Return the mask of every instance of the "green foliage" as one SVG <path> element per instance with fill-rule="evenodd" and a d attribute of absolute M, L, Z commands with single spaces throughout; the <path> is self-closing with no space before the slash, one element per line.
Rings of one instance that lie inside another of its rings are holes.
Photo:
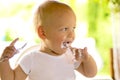
<path fill-rule="evenodd" d="M 97 39 L 96 36 L 97 38 L 96 34 L 93 34 L 97 32 L 97 26 L 98 16 L 99 6 L 98 2 L 97 2 L 93 0 L 94 1 L 90 0 L 88 2 L 88 25 L 89 23 L 88 32 L 88 36 L 91 36 L 95 38 L 96 39 Z"/>
<path fill-rule="evenodd" d="M 11 35 L 11 30 L 9 29 L 7 29 L 5 33 L 5 41 L 12 41 L 13 39 Z"/>
<path fill-rule="evenodd" d="M 103 69 L 97 74 L 104 75 L 110 75 L 110 65 L 108 64 L 110 64 L 109 60 L 110 62 L 109 58 L 110 60 L 110 49 L 112 46 L 112 30 L 111 32 L 112 28 L 111 30 L 112 25 L 111 27 L 110 12 L 110 8 L 108 6 L 108 0 L 89 0 L 88 3 L 88 26 L 89 24 L 88 29 L 88 36 L 90 37 L 92 37 L 96 40 L 96 44 L 100 54 L 104 62 L 104 64 Z"/>
<path fill-rule="evenodd" d="M 120 0 L 110 0 L 110 1 L 112 4 L 112 11 L 116 13 L 119 12 L 120 12 Z"/>
<path fill-rule="evenodd" d="M 0 3 L 1 7 L 0 8 L 0 18 L 5 18 L 9 17 L 7 18 L 14 16 L 14 17 L 18 16 L 22 19 L 24 20 L 22 21 L 26 21 L 31 17 L 31 13 L 30 15 L 31 11 L 32 7 L 33 9 L 34 3 L 32 2 L 28 3 L 16 3 L 8 4 L 8 5 Z M 16 35 L 12 29 L 10 29 L 10 26 L 12 25 L 8 25 L 4 27 L 8 27 L 5 31 L 5 36 L 4 40 L 6 41 L 10 41 L 14 39 L 15 39 Z M 21 37 L 20 40 L 23 40 Z"/>
<path fill-rule="evenodd" d="M 113 4 L 118 5 L 120 5 L 120 0 L 110 0 Z"/>
<path fill-rule="evenodd" d="M 11 4 L 10 6 L 10 4 L 6 6 L 6 5 L 1 4 L 0 11 L 0 17 L 8 17 L 13 16 L 21 12 L 28 13 L 30 12 L 32 7 L 33 7 L 34 3 L 23 4 L 21 3 L 15 3 Z M 27 16 L 26 14 L 24 17 Z M 8 10 L 8 8 L 9 8 L 9 9 Z M 9 14 L 8 15 L 8 13 L 9 13 Z"/>

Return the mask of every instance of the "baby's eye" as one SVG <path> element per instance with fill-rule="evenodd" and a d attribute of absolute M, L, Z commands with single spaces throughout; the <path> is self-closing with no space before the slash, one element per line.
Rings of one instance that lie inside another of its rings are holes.
<path fill-rule="evenodd" d="M 72 30 L 74 31 L 76 27 L 73 27 Z"/>
<path fill-rule="evenodd" d="M 63 31 L 67 31 L 69 29 L 66 27 L 61 29 Z"/>
<path fill-rule="evenodd" d="M 73 27 L 73 30 L 77 29 L 75 28 L 77 27 Z"/>

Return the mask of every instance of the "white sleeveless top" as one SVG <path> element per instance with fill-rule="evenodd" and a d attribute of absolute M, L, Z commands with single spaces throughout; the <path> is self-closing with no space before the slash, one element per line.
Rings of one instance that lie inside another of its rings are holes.
<path fill-rule="evenodd" d="M 28 75 L 27 79 L 25 80 L 75 80 L 74 66 L 74 62 L 73 60 L 74 56 L 72 55 L 71 51 L 68 50 L 66 53 L 59 56 L 52 56 L 48 54 L 38 51 L 35 51 L 30 53 L 26 55 L 21 59 L 19 63 L 24 72 Z"/>

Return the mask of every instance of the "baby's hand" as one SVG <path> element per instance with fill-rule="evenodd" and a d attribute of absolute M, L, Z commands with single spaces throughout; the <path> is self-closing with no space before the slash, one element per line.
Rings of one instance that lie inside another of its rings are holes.
<path fill-rule="evenodd" d="M 16 38 L 16 39 L 12 41 L 10 45 L 5 48 L 2 55 L 0 59 L 0 62 L 4 62 L 4 61 L 8 60 L 15 55 L 18 51 L 15 47 L 16 46 L 14 46 L 16 42 L 17 42 L 19 38 Z"/>
<path fill-rule="evenodd" d="M 83 62 L 88 60 L 89 59 L 89 55 L 87 51 L 87 47 L 83 48 L 85 49 L 77 49 L 74 51 L 76 60 L 79 61 Z"/>

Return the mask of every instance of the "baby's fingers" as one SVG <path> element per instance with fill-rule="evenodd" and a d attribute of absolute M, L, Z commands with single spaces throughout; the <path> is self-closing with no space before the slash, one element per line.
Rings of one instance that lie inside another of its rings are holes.
<path fill-rule="evenodd" d="M 83 60 L 87 59 L 88 55 L 87 48 L 86 47 L 83 49 L 77 49 L 76 56 L 77 59 Z"/>
<path fill-rule="evenodd" d="M 85 47 L 82 51 L 83 55 L 87 56 L 88 54 L 87 47 Z"/>
<path fill-rule="evenodd" d="M 1 57 L 0 58 L 0 62 L 8 61 L 8 60 L 16 54 L 16 50 L 14 46 L 9 46 L 5 48 Z"/>
<path fill-rule="evenodd" d="M 13 57 L 16 53 L 17 51 L 14 46 L 10 46 L 6 47 L 6 49 L 4 51 L 2 56 L 7 56 L 9 58 Z"/>
<path fill-rule="evenodd" d="M 83 54 L 81 55 L 83 55 L 85 60 L 87 60 L 89 57 L 88 50 L 87 52 L 87 47 L 85 47 L 82 51 Z"/>
<path fill-rule="evenodd" d="M 11 42 L 10 46 L 14 46 L 15 44 L 19 39 L 20 38 L 17 38 Z"/>
<path fill-rule="evenodd" d="M 80 60 L 80 59 L 82 56 L 82 51 L 81 53 L 82 49 L 73 48 L 73 52 L 75 56 L 76 60 Z"/>

